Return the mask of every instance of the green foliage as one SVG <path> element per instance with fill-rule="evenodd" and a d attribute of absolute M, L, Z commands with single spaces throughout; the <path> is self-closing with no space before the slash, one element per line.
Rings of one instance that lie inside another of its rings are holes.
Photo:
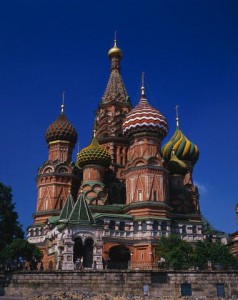
<path fill-rule="evenodd" d="M 185 270 L 191 267 L 197 267 L 200 269 L 207 269 L 209 260 L 213 268 L 218 267 L 226 269 L 238 269 L 238 260 L 230 252 L 228 246 L 224 245 L 220 242 L 212 242 L 208 240 L 201 241 L 197 241 L 193 246 L 189 243 L 180 239 L 177 235 L 172 235 L 169 237 L 162 237 L 158 244 L 158 251 L 159 257 L 163 257 L 165 260 L 164 268 L 171 268 L 175 270 Z"/>
<path fill-rule="evenodd" d="M 192 263 L 191 258 L 192 250 L 192 246 L 188 243 L 185 241 L 181 240 L 178 236 L 174 235 L 169 236 L 171 237 L 162 237 L 160 241 L 158 243 L 158 250 L 159 256 L 164 258 L 165 260 L 165 268 L 171 268 L 175 270 L 185 270 L 191 267 Z"/>
<path fill-rule="evenodd" d="M 0 257 L 6 246 L 10 244 L 14 239 L 18 238 L 22 238 L 24 237 L 24 233 L 23 232 L 22 227 L 18 221 L 18 215 L 16 211 L 15 213 L 15 205 L 12 201 L 12 192 L 11 188 L 0 183 Z"/>
<path fill-rule="evenodd" d="M 30 261 L 34 260 L 35 261 L 39 261 L 41 260 L 43 256 L 40 250 L 33 244 L 32 244 L 25 240 L 19 239 L 15 239 L 11 244 L 7 246 L 6 250 L 7 254 L 5 254 L 7 259 L 21 261 Z"/>
<path fill-rule="evenodd" d="M 195 266 L 196 266 L 200 269 L 206 269 L 208 261 L 210 261 L 214 267 L 214 265 L 220 265 L 222 268 L 227 269 L 233 269 L 237 268 L 237 259 L 231 254 L 229 249 L 227 245 L 224 245 L 220 242 L 212 242 L 208 240 L 203 240 L 205 241 L 197 241 L 195 244 L 193 256 L 193 261 Z"/>

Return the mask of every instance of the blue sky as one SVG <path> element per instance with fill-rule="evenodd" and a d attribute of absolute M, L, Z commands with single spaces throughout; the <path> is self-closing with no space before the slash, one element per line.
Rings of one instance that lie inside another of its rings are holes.
<path fill-rule="evenodd" d="M 107 55 L 108 50 L 113 44 L 114 32 L 117 31 L 118 43 L 124 54 L 122 62 L 122 76 L 133 105 L 139 101 L 141 78 L 141 73 L 145 71 L 145 84 L 147 97 L 150 103 L 162 112 L 167 119 L 170 127 L 169 135 L 164 141 L 171 137 L 175 129 L 175 105 L 180 104 L 180 126 L 185 135 L 199 147 L 200 157 L 194 170 L 194 180 L 199 187 L 202 212 L 212 225 L 220 230 L 231 232 L 237 230 L 235 215 L 235 205 L 238 201 L 237 175 L 238 165 L 238 127 L 237 123 L 238 97 L 238 1 L 234 0 L 144 0 L 111 1 L 75 0 L 43 0 L 39 1 L 25 0 L 0 0 L 0 117 L 1 139 L 0 155 L 1 159 L 0 182 L 12 186 L 16 209 L 25 228 L 32 223 L 32 214 L 35 210 L 37 197 L 35 180 L 38 168 L 47 160 L 48 153 L 45 138 L 45 132 L 50 123 L 56 119 L 60 111 L 62 91 L 66 91 L 65 102 L 65 114 L 77 129 L 79 137 L 80 148 L 85 147 L 90 141 L 95 111 L 105 89 L 109 75 L 110 64 Z"/>

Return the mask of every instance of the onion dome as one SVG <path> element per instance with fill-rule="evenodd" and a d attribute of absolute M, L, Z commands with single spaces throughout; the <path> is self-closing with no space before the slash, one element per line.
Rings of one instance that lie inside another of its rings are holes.
<path fill-rule="evenodd" d="M 62 104 L 61 107 L 61 112 L 59 116 L 56 121 L 53 122 L 48 128 L 46 132 L 46 139 L 47 143 L 58 140 L 68 141 L 74 144 L 76 143 L 77 139 L 77 134 L 76 130 L 70 122 L 69 122 L 64 114 L 64 104 Z"/>
<path fill-rule="evenodd" d="M 177 158 L 183 161 L 186 161 L 194 163 L 198 160 L 199 156 L 199 152 L 198 147 L 185 136 L 182 132 L 179 127 L 179 121 L 178 114 L 177 112 L 176 123 L 176 127 L 177 127 L 175 132 L 171 139 L 163 146 L 162 151 L 162 152 L 164 159 L 169 160 L 171 156 L 173 150 L 173 148 L 177 157 Z"/>
<path fill-rule="evenodd" d="M 108 55 L 110 59 L 113 57 L 117 57 L 121 59 L 122 57 L 122 52 L 120 48 L 118 48 L 116 38 L 115 36 L 114 42 L 114 46 L 109 50 Z"/>
<path fill-rule="evenodd" d="M 155 134 L 160 136 L 161 140 L 167 135 L 168 129 L 168 125 L 166 120 L 164 116 L 156 109 L 149 104 L 146 98 L 144 90 L 144 83 L 142 82 L 141 94 L 141 98 L 137 106 L 129 112 L 124 120 L 122 128 L 123 128 L 123 132 L 126 136 L 130 136 L 136 134 L 142 133 L 146 133 Z"/>
<path fill-rule="evenodd" d="M 77 164 L 79 167 L 83 167 L 83 166 L 92 164 L 101 165 L 107 168 L 110 166 L 111 162 L 111 157 L 107 150 L 102 147 L 95 136 L 95 131 L 91 142 L 90 145 L 80 151 L 77 156 Z"/>
<path fill-rule="evenodd" d="M 186 174 L 188 170 L 188 166 L 184 162 L 177 158 L 177 157 L 173 148 L 171 157 L 168 163 L 169 170 L 170 174 L 179 174 L 184 175 Z"/>

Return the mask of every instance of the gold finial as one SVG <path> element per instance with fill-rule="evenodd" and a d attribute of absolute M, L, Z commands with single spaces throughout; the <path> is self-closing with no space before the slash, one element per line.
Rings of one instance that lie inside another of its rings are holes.
<path fill-rule="evenodd" d="M 176 105 L 175 109 L 176 111 L 176 128 L 179 128 L 179 105 Z"/>
<path fill-rule="evenodd" d="M 93 133 L 93 138 L 97 137 L 96 136 L 96 130 L 94 128 Z"/>
<path fill-rule="evenodd" d="M 64 114 L 64 102 L 65 94 L 65 90 L 62 94 L 62 99 L 61 110 L 61 114 Z"/>
<path fill-rule="evenodd" d="M 114 39 L 114 43 L 113 47 L 109 50 L 108 54 L 109 58 L 116 57 L 118 57 L 120 60 L 122 57 L 122 51 L 121 51 L 119 47 L 118 49 L 117 42 L 117 33 L 115 30 Z"/>
<path fill-rule="evenodd" d="M 115 31 L 114 38 L 114 47 L 117 47 L 117 31 Z"/>
<path fill-rule="evenodd" d="M 142 82 L 141 91 L 141 95 L 144 96 L 145 94 L 144 80 L 144 72 L 142 72 Z"/>

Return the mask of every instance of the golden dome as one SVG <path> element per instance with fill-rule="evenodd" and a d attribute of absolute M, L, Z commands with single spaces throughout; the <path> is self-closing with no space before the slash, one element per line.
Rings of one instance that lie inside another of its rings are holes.
<path fill-rule="evenodd" d="M 115 57 L 119 57 L 121 60 L 122 56 L 122 52 L 121 49 L 117 47 L 116 38 L 114 41 L 114 46 L 109 50 L 108 54 L 109 58 Z"/>

